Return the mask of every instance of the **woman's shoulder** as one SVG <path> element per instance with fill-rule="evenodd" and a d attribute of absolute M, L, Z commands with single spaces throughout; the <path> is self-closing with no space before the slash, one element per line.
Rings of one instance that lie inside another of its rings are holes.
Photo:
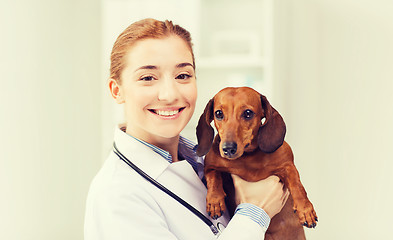
<path fill-rule="evenodd" d="M 89 196 L 93 197 L 97 199 L 106 198 L 106 200 L 114 200 L 117 198 L 138 196 L 136 197 L 140 198 L 148 198 L 149 196 L 148 191 L 146 191 L 146 184 L 143 180 L 136 172 L 131 170 L 126 164 L 118 159 L 116 155 L 112 152 L 108 157 L 101 168 L 97 174 L 93 179 L 90 186 L 89 192 Z"/>
<path fill-rule="evenodd" d="M 105 230 L 112 229 L 121 229 L 125 222 L 131 222 L 135 225 L 135 219 L 139 219 L 144 214 L 148 214 L 151 216 L 157 216 L 163 219 L 163 214 L 155 196 L 150 192 L 149 187 L 143 179 L 135 174 L 128 166 L 123 166 L 123 162 L 110 156 L 105 162 L 101 169 L 91 183 L 87 198 L 86 207 L 85 222 L 94 229 L 103 231 L 102 226 L 105 225 Z"/>

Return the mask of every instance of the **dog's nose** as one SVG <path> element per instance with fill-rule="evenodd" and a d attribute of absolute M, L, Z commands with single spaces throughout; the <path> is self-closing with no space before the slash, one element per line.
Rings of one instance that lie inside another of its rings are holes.
<path fill-rule="evenodd" d="M 237 146 L 236 142 L 224 142 L 222 147 L 223 151 L 223 152 L 226 156 L 231 157 L 235 154 L 237 150 Z"/>

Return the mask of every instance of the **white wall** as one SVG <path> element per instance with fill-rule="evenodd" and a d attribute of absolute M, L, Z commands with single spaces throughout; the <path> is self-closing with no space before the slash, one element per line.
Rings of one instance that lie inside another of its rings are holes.
<path fill-rule="evenodd" d="M 310 239 L 391 239 L 393 190 L 392 186 L 393 152 L 393 95 L 393 2 L 388 0 L 367 1 L 363 0 L 301 0 L 295 1 L 283 0 L 276 2 L 276 33 L 278 41 L 276 48 L 276 71 L 277 81 L 275 91 L 277 102 L 277 109 L 281 109 L 288 126 L 287 140 L 293 147 L 296 162 L 303 182 L 316 209 L 320 220 L 317 228 L 306 232 Z"/>
<path fill-rule="evenodd" d="M 89 183 L 101 163 L 100 85 L 100 14 L 99 1 L 91 0 L 34 0 L 0 1 L 0 81 L 1 85 L 0 104 L 0 226 L 0 239 L 30 240 L 63 239 L 83 239 L 83 221 L 85 200 Z"/>

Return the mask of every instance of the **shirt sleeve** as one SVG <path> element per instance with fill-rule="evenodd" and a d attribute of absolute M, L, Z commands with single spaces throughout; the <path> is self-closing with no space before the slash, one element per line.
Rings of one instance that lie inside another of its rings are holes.
<path fill-rule="evenodd" d="M 238 214 L 249 217 L 250 219 L 259 225 L 263 228 L 267 230 L 271 220 L 269 216 L 263 209 L 256 206 L 252 204 L 247 203 L 243 203 L 238 205 L 235 211 L 235 214 Z"/>
<path fill-rule="evenodd" d="M 220 240 L 239 240 L 237 239 L 247 240 L 264 239 L 265 234 L 270 223 L 270 218 L 266 212 L 262 209 L 252 204 L 244 203 L 243 204 L 239 204 L 232 219 L 230 221 L 227 227 L 218 238 Z"/>

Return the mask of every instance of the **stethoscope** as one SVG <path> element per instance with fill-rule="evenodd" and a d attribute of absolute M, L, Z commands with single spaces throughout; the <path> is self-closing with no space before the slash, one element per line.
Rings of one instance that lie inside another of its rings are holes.
<path fill-rule="evenodd" d="M 203 214 L 185 201 L 181 198 L 151 177 L 146 173 L 134 164 L 117 149 L 115 142 L 113 144 L 113 150 L 116 155 L 129 166 L 133 169 L 140 175 L 152 184 L 170 196 L 189 210 L 193 213 L 209 226 L 209 227 L 214 234 L 215 235 L 219 235 L 220 233 L 220 227 L 221 223 L 217 223 L 217 228 L 210 219 L 209 219 Z"/>

